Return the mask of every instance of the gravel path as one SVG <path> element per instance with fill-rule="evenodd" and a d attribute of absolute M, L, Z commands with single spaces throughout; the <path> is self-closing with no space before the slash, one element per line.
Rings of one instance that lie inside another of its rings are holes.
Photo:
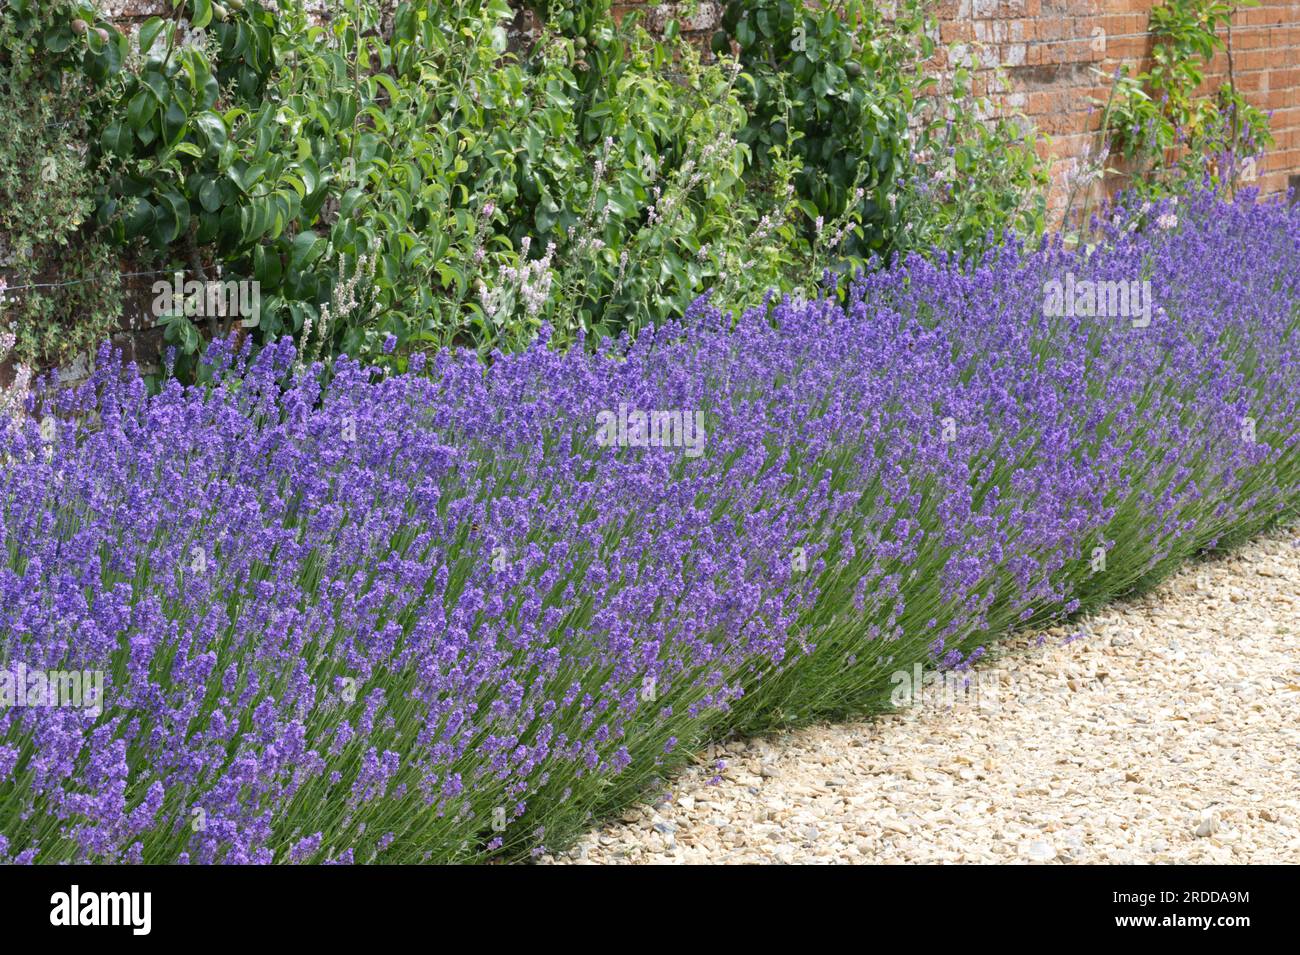
<path fill-rule="evenodd" d="M 1300 863 L 1300 541 L 1295 530 L 1274 533 L 1218 560 L 1188 566 L 1150 594 L 1094 614 L 1082 639 L 1068 640 L 1080 626 L 1019 637 L 979 675 L 965 696 L 936 689 L 899 713 L 874 720 L 816 727 L 715 747 L 655 806 L 638 807 L 547 863 L 913 863 L 958 862 L 1158 863 Z"/>

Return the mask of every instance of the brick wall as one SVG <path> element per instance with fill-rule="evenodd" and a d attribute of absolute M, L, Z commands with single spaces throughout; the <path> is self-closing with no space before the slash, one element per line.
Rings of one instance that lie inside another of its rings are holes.
<path fill-rule="evenodd" d="M 1152 46 L 1146 31 L 1152 0 L 946 0 L 941 7 L 941 39 L 978 48 L 989 61 L 1001 64 L 1010 82 L 1010 91 L 995 97 L 1008 108 L 1022 110 L 1052 142 L 1042 144 L 1042 153 L 1053 158 L 1053 207 L 1061 207 L 1065 183 L 1097 136 L 1101 110 L 1090 108 L 1093 98 L 1104 99 L 1109 89 L 1108 78 L 1121 63 L 1140 69 Z M 1258 186 L 1268 194 L 1287 190 L 1291 177 L 1300 174 L 1300 0 L 1264 0 L 1259 7 L 1235 11 L 1230 32 L 1234 80 L 1251 104 L 1270 113 L 1275 144 L 1259 165 Z M 1228 55 L 1221 51 L 1207 73 L 1207 88 L 1216 88 L 1228 76 Z"/>

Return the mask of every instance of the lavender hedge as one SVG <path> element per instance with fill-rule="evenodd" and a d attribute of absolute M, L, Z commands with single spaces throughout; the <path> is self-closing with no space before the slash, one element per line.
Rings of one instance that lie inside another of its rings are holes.
<path fill-rule="evenodd" d="M 1118 222 L 1093 252 L 999 250 L 973 267 L 918 261 L 862 277 L 840 301 L 783 302 L 730 321 L 702 302 L 677 326 L 589 353 L 537 347 L 481 365 L 472 355 L 447 351 L 413 373 L 389 378 L 350 363 L 298 371 L 290 345 L 272 345 L 251 360 L 215 347 L 210 384 L 149 395 L 140 378 L 105 351 L 91 383 L 45 396 L 0 434 L 0 652 L 7 670 L 103 672 L 102 707 L 8 706 L 0 711 L 0 859 L 24 861 L 447 861 L 520 856 L 562 843 L 591 818 L 636 798 L 710 736 L 885 705 L 893 671 L 917 661 L 962 668 L 1008 629 L 1050 621 L 1150 579 L 1199 550 L 1277 519 L 1300 499 L 1300 210 L 1198 198 L 1149 212 L 1140 231 Z"/>

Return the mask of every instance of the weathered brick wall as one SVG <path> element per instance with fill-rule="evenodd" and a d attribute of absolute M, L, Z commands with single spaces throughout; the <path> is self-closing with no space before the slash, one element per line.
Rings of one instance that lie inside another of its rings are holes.
<path fill-rule="evenodd" d="M 990 62 L 1001 64 L 1012 88 L 999 99 L 1008 108 L 1022 110 L 1052 142 L 1043 152 L 1053 158 L 1054 208 L 1063 203 L 1065 184 L 1096 137 L 1101 117 L 1092 100 L 1106 98 L 1110 77 L 1120 64 L 1141 69 L 1152 45 L 1146 31 L 1153 0 L 947 0 L 942 7 L 941 39 L 980 49 Z M 1230 34 L 1234 82 L 1253 105 L 1270 113 L 1275 144 L 1259 165 L 1258 185 L 1268 194 L 1287 190 L 1291 177 L 1300 174 L 1300 0 L 1264 0 L 1259 7 L 1235 11 Z M 1225 51 L 1216 57 L 1206 77 L 1207 88 L 1215 88 L 1228 77 L 1229 59 Z"/>

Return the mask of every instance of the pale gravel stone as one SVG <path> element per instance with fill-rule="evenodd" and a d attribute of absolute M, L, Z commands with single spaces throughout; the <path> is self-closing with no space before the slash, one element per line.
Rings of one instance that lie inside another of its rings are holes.
<path fill-rule="evenodd" d="M 962 700 L 920 705 L 872 720 L 814 727 L 710 746 L 703 765 L 676 780 L 673 795 L 653 808 L 635 809 L 544 864 L 681 863 L 1300 863 L 1300 538 L 1281 530 L 1214 561 L 1193 564 L 1144 597 L 1103 609 L 1085 623 L 1014 637 L 992 663 L 993 704 L 982 708 Z M 720 785 L 707 785 L 718 759 L 726 762 Z"/>

